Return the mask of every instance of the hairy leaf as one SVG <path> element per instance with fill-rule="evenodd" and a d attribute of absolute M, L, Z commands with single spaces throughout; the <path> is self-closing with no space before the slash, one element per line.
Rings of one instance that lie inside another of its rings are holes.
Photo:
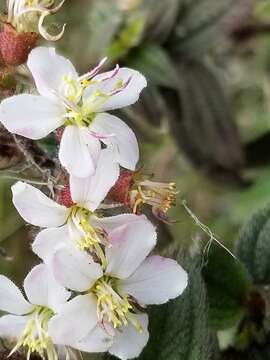
<path fill-rule="evenodd" d="M 270 244 L 269 240 L 270 232 L 270 206 L 268 206 L 256 212 L 251 218 L 243 227 L 240 233 L 238 241 L 236 245 L 236 252 L 240 259 L 245 265 L 256 284 L 266 285 L 270 283 Z"/>
<path fill-rule="evenodd" d="M 251 285 L 250 279 L 246 270 L 239 260 L 235 259 L 223 249 L 219 247 L 213 246 L 210 250 L 208 257 L 208 261 L 203 273 L 207 288 L 210 307 L 210 321 L 212 326 L 219 330 L 229 328 L 237 324 L 245 314 L 246 308 L 245 304 Z"/>

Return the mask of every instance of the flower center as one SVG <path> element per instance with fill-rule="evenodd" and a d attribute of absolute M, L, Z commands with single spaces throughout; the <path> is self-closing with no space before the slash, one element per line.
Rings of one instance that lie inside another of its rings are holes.
<path fill-rule="evenodd" d="M 121 295 L 117 292 L 116 287 L 116 279 L 109 276 L 104 276 L 97 281 L 91 290 L 93 294 L 97 297 L 97 313 L 98 317 L 101 322 L 106 321 L 112 324 L 114 329 L 118 329 L 123 326 L 127 326 L 129 322 L 140 332 L 144 331 L 143 330 L 142 326 L 132 315 L 135 310 L 134 306 L 129 299 L 127 295 Z"/>
<path fill-rule="evenodd" d="M 36 306 L 32 313 L 29 315 L 29 319 L 21 336 L 18 342 L 11 352 L 10 355 L 17 351 L 21 347 L 27 348 L 27 360 L 30 359 L 31 353 L 37 353 L 44 359 L 46 354 L 48 360 L 57 360 L 58 358 L 57 354 L 54 347 L 52 340 L 48 333 L 48 323 L 54 314 L 52 310 L 46 307 L 42 306 Z"/>
<path fill-rule="evenodd" d="M 120 79 L 116 79 L 115 83 L 107 93 L 102 89 L 102 85 L 106 80 L 113 79 L 117 74 L 119 69 L 118 66 L 111 76 L 103 79 L 99 81 L 91 78 L 93 73 L 97 73 L 98 71 L 91 72 L 88 74 L 84 75 L 78 79 L 73 79 L 68 75 L 64 75 L 63 80 L 63 88 L 61 92 L 63 95 L 61 98 L 67 109 L 65 125 L 74 125 L 80 127 L 87 127 L 92 123 L 95 118 L 97 111 L 101 110 L 103 106 L 110 97 L 124 90 L 128 85 L 131 79 L 131 78 L 126 81 Z M 87 96 L 83 97 L 86 88 L 88 92 Z M 97 88 L 99 84 L 101 88 Z"/>
<path fill-rule="evenodd" d="M 107 235 L 102 229 L 93 227 L 90 222 L 90 218 L 92 214 L 89 210 L 79 207 L 75 205 L 70 208 L 70 213 L 68 221 L 71 221 L 71 230 L 75 225 L 76 233 L 74 235 L 74 239 L 76 244 L 81 251 L 88 251 L 91 255 L 95 255 L 101 263 L 102 267 L 105 268 L 107 264 L 103 249 L 103 245 L 108 244 Z"/>

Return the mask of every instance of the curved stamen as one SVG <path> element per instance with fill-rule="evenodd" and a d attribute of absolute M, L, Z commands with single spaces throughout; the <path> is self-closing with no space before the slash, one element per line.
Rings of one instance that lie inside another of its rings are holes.
<path fill-rule="evenodd" d="M 101 70 L 103 66 L 107 60 L 109 58 L 105 57 L 100 61 L 100 62 L 94 69 L 89 72 L 85 74 L 80 77 L 79 76 L 79 81 L 81 82 L 85 80 L 89 80 L 91 79 L 98 74 Z"/>
<path fill-rule="evenodd" d="M 51 11 L 47 11 L 49 12 L 45 12 L 40 16 L 38 24 L 38 29 L 41 35 L 45 40 L 50 41 L 56 41 L 62 38 L 63 35 L 65 31 L 66 25 L 65 23 L 62 28 L 62 29 L 59 34 L 55 35 L 54 36 L 49 34 L 45 29 L 43 25 L 44 21 L 47 16 L 51 15 Z M 63 0 L 62 3 L 65 1 L 66 0 Z"/>
<path fill-rule="evenodd" d="M 120 68 L 118 64 L 117 64 L 115 68 L 112 72 L 111 75 L 108 76 L 100 80 L 103 82 L 111 79 L 115 77 L 118 73 Z"/>

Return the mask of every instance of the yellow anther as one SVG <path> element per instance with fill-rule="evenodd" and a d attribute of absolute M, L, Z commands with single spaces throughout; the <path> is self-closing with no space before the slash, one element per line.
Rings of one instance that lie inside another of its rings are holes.
<path fill-rule="evenodd" d="M 128 323 L 130 318 L 132 318 L 132 314 L 133 313 L 129 312 L 134 310 L 132 305 L 129 301 L 127 296 L 122 296 L 117 290 L 115 286 L 115 280 L 108 276 L 104 276 L 103 278 L 99 279 L 92 289 L 92 293 L 97 297 L 97 314 L 100 321 L 104 320 L 110 322 L 114 328 L 121 328 L 121 326 L 126 326 Z M 136 324 L 136 328 L 138 328 L 137 324 L 132 319 L 132 324 Z"/>
<path fill-rule="evenodd" d="M 89 80 L 85 79 L 84 80 L 83 79 L 81 83 L 83 88 L 87 88 L 90 84 L 91 82 Z"/>

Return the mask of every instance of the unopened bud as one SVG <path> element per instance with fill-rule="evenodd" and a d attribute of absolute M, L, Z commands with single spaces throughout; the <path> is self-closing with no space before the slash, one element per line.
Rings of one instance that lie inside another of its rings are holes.
<path fill-rule="evenodd" d="M 114 201 L 114 202 L 123 204 L 129 207 L 130 205 L 130 201 L 129 196 L 131 188 L 133 184 L 133 180 L 134 172 L 127 170 L 123 170 L 125 171 L 122 171 L 117 181 L 110 191 L 107 197 L 110 200 Z"/>
<path fill-rule="evenodd" d="M 17 66 L 25 63 L 31 50 L 35 47 L 38 38 L 38 34 L 33 32 L 18 32 L 14 29 L 12 25 L 5 23 L 2 30 L 0 34 L 0 51 L 3 61 L 6 66 Z"/>

